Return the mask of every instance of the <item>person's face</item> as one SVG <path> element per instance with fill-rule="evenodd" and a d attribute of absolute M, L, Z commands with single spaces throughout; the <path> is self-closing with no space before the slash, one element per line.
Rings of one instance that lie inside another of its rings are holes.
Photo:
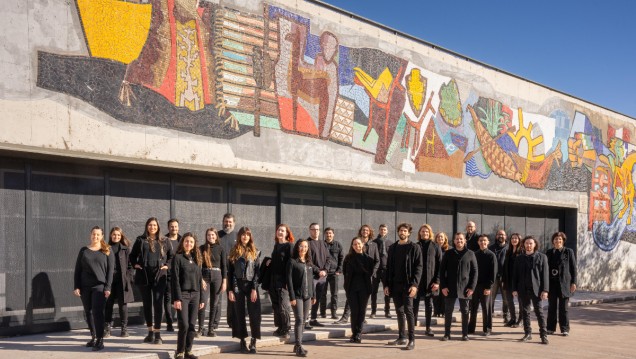
<path fill-rule="evenodd" d="M 398 237 L 403 241 L 408 239 L 410 235 L 409 229 L 405 227 L 401 227 L 398 232 Z"/>
<path fill-rule="evenodd" d="M 149 235 L 154 236 L 158 233 L 158 224 L 157 222 L 153 220 L 154 221 L 149 222 L 146 229 Z"/>
<path fill-rule="evenodd" d="M 480 239 L 479 237 L 478 244 L 480 249 L 483 250 L 487 249 L 489 244 L 489 241 L 487 237 L 481 237 Z"/>
<path fill-rule="evenodd" d="M 233 230 L 235 225 L 234 218 L 229 217 L 223 219 L 223 226 L 225 231 L 228 232 Z"/>
<path fill-rule="evenodd" d="M 507 236 L 504 230 L 499 230 L 496 235 L 496 239 L 498 243 L 502 244 L 506 242 Z"/>
<path fill-rule="evenodd" d="M 111 233 L 110 238 L 113 243 L 117 243 L 121 241 L 121 232 L 120 232 L 116 230 Z"/>
<path fill-rule="evenodd" d="M 246 246 L 250 240 L 250 238 L 251 238 L 249 233 L 243 233 L 240 239 L 243 246 Z"/>
<path fill-rule="evenodd" d="M 327 242 L 332 242 L 334 238 L 334 232 L 331 230 L 327 230 L 325 233 L 325 237 Z"/>
<path fill-rule="evenodd" d="M 518 246 L 520 242 L 520 238 L 516 235 L 513 235 L 510 240 L 511 244 L 514 246 Z"/>
<path fill-rule="evenodd" d="M 528 239 L 524 241 L 524 248 L 527 254 L 531 254 L 534 253 L 536 247 L 536 243 L 534 239 Z"/>
<path fill-rule="evenodd" d="M 476 229 L 476 226 L 474 222 L 468 222 L 466 228 L 466 232 L 470 234 L 470 233 L 474 233 Z"/>
<path fill-rule="evenodd" d="M 103 234 L 102 230 L 98 229 L 93 229 L 91 232 L 91 242 L 94 243 L 101 242 L 101 241 L 103 238 Z"/>
<path fill-rule="evenodd" d="M 444 237 L 441 235 L 437 235 L 439 236 L 436 236 L 435 240 L 438 245 L 441 246 L 444 244 Z"/>
<path fill-rule="evenodd" d="M 563 248 L 564 246 L 564 242 L 562 237 L 558 236 L 554 238 L 552 242 L 555 249 L 559 250 Z"/>
<path fill-rule="evenodd" d="M 352 246 L 353 249 L 356 253 L 361 254 L 363 251 L 364 245 L 360 239 L 357 239 L 353 241 Z"/>
<path fill-rule="evenodd" d="M 460 251 L 464 249 L 466 242 L 466 240 L 464 236 L 462 235 L 456 235 L 453 240 L 455 248 Z"/>
<path fill-rule="evenodd" d="M 314 225 L 310 227 L 310 237 L 314 240 L 318 239 L 320 234 L 320 226 L 318 225 Z"/>
<path fill-rule="evenodd" d="M 183 247 L 186 253 L 188 253 L 194 248 L 195 244 L 195 240 L 193 237 L 189 236 L 183 239 Z"/>
<path fill-rule="evenodd" d="M 286 240 L 287 234 L 287 230 L 285 226 L 279 226 L 276 232 L 276 238 L 279 243 L 283 242 Z"/>
<path fill-rule="evenodd" d="M 207 232 L 206 237 L 207 242 L 211 244 L 215 244 L 218 240 L 217 234 L 213 231 L 211 230 Z"/>
<path fill-rule="evenodd" d="M 428 228 L 426 227 L 422 227 L 420 230 L 419 234 L 420 238 L 421 238 L 425 240 L 430 240 L 431 238 L 431 234 Z"/>
<path fill-rule="evenodd" d="M 304 241 L 300 243 L 298 249 L 298 253 L 300 258 L 305 258 L 306 255 L 309 247 L 307 242 L 305 241 Z"/>
<path fill-rule="evenodd" d="M 388 228 L 386 227 L 380 227 L 379 229 L 379 233 L 381 237 L 385 237 L 388 233 Z"/>
<path fill-rule="evenodd" d="M 370 234 L 370 230 L 369 228 L 365 226 L 366 227 L 361 228 L 360 233 L 363 238 L 368 239 L 368 238 Z"/>
<path fill-rule="evenodd" d="M 168 228 L 170 236 L 175 236 L 178 234 L 179 230 L 179 224 L 175 221 L 174 221 L 170 223 Z"/>

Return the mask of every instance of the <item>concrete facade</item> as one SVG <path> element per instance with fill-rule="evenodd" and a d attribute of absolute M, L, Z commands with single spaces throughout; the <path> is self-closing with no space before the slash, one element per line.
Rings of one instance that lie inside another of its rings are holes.
<path fill-rule="evenodd" d="M 9 1 L 2 9 L 5 20 L 0 27 L 0 106 L 2 110 L 0 148 L 11 153 L 29 153 L 253 177 L 498 201 L 577 209 L 577 245 L 580 267 L 580 286 L 596 290 L 634 288 L 636 275 L 636 230 L 632 173 L 636 157 L 631 139 L 635 131 L 633 119 L 386 30 L 323 6 L 305 1 L 205 1 L 183 0 L 118 1 L 58 0 Z"/>

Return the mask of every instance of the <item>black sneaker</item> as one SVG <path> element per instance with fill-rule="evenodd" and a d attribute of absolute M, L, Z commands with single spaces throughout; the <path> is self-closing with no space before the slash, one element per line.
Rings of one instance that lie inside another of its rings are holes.
<path fill-rule="evenodd" d="M 523 342 L 527 342 L 531 340 L 532 340 L 532 335 L 530 334 L 525 334 L 520 340 Z"/>
<path fill-rule="evenodd" d="M 462 337 L 462 341 L 468 341 L 470 340 L 468 336 L 469 335 L 465 335 L 463 336 Z"/>
<path fill-rule="evenodd" d="M 441 341 L 450 341 L 451 339 L 450 335 L 444 335 L 441 339 Z"/>
<path fill-rule="evenodd" d="M 414 342 L 413 340 L 409 341 L 404 350 L 414 350 Z"/>
<path fill-rule="evenodd" d="M 425 331 L 425 335 L 430 337 L 434 337 L 434 334 L 430 328 L 427 328 Z"/>
<path fill-rule="evenodd" d="M 338 320 L 339 321 L 334 322 L 334 324 L 347 324 L 348 322 L 348 318 L 343 317 Z"/>
<path fill-rule="evenodd" d="M 399 345 L 403 345 L 407 344 L 407 339 L 405 338 L 399 338 L 393 341 L 388 342 L 388 345 L 398 346 Z"/>
<path fill-rule="evenodd" d="M 392 317 L 392 316 L 389 312 L 385 312 L 385 318 L 391 319 Z"/>
<path fill-rule="evenodd" d="M 209 329 L 207 333 L 207 337 L 216 337 L 216 333 L 214 329 Z"/>
<path fill-rule="evenodd" d="M 324 324 L 323 324 L 319 322 L 315 319 L 309 322 L 310 325 L 314 327 L 324 327 Z"/>
<path fill-rule="evenodd" d="M 322 313 L 321 312 L 320 317 L 326 319 L 327 318 L 327 314 L 326 313 Z"/>
<path fill-rule="evenodd" d="M 569 332 L 568 331 L 564 331 L 563 330 L 562 335 L 565 337 L 569 336 Z"/>
<path fill-rule="evenodd" d="M 374 319 L 376 317 L 376 313 L 371 313 L 369 317 L 370 319 Z"/>
<path fill-rule="evenodd" d="M 150 331 L 144 339 L 143 342 L 146 343 L 153 343 L 154 341 L 154 331 Z"/>
<path fill-rule="evenodd" d="M 547 345 L 549 344 L 549 340 L 548 340 L 547 336 L 542 336 L 541 339 L 542 344 Z"/>
<path fill-rule="evenodd" d="M 195 355 L 191 352 L 186 352 L 184 356 L 184 358 L 189 359 L 198 359 L 198 356 Z"/>

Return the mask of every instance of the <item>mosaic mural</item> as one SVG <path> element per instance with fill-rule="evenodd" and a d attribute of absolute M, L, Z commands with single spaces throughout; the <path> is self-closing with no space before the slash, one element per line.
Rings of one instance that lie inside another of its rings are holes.
<path fill-rule="evenodd" d="M 314 33 L 310 19 L 275 6 L 264 4 L 262 13 L 247 13 L 208 2 L 193 0 L 75 0 L 89 56 L 73 56 L 43 52 L 38 55 L 38 86 L 79 98 L 120 121 L 156 126 L 226 139 L 248 135 L 261 136 L 261 128 L 280 130 L 292 136 L 305 136 L 332 142 L 369 155 L 369 161 L 408 173 L 435 173 L 454 178 L 487 178 L 496 176 L 528 189 L 589 192 L 589 230 L 599 248 L 610 252 L 621 240 L 636 242 L 633 171 L 636 160 L 630 129 L 590 120 L 592 114 L 556 109 L 547 114 L 528 112 L 469 88 L 461 94 L 456 79 L 430 71 L 425 66 L 373 48 L 359 48 L 342 45 L 342 36 L 328 31 Z"/>

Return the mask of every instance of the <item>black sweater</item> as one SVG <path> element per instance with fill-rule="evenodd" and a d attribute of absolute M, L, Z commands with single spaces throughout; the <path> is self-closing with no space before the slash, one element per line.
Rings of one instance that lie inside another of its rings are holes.
<path fill-rule="evenodd" d="M 314 240 L 310 238 L 308 238 L 310 248 L 311 256 L 312 263 L 315 269 L 319 271 L 325 270 L 326 271 L 330 268 L 332 259 L 329 250 L 325 241 L 318 239 Z"/>
<path fill-rule="evenodd" d="M 184 253 L 178 253 L 173 259 L 171 271 L 171 276 L 173 279 L 172 286 L 172 291 L 173 301 L 181 300 L 182 296 L 182 292 L 198 292 L 202 294 L 201 286 L 202 278 L 201 269 L 194 259 L 194 258 Z"/>
<path fill-rule="evenodd" d="M 478 273 L 477 285 L 481 286 L 484 289 L 491 289 L 494 283 L 495 279 L 497 275 L 498 262 L 496 256 L 493 252 L 488 249 L 482 251 L 481 249 L 475 252 L 475 256 L 477 261 Z"/>
<path fill-rule="evenodd" d="M 210 257 L 212 268 L 219 268 L 223 279 L 227 278 L 227 254 L 223 246 L 218 242 L 214 244 L 210 245 Z M 202 255 L 204 255 L 206 248 L 206 244 L 200 246 L 200 250 Z M 203 263 L 203 268 L 206 268 L 205 263 Z"/>
<path fill-rule="evenodd" d="M 86 287 L 93 287 L 99 285 L 104 285 L 104 291 L 110 291 L 113 278 L 113 274 L 115 266 L 114 254 L 111 250 L 108 256 L 100 251 L 95 251 L 91 250 L 87 247 L 83 247 L 79 253 L 76 262 L 74 276 L 74 288 L 79 289 Z"/>

